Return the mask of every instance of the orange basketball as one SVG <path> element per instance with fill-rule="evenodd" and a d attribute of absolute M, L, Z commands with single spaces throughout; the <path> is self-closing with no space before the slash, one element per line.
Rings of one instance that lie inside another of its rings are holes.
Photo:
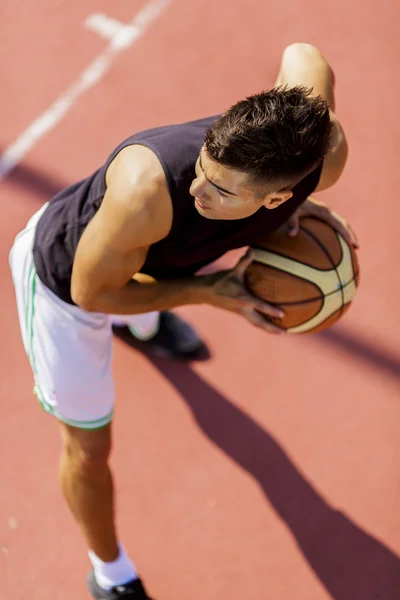
<path fill-rule="evenodd" d="M 255 258 L 246 270 L 245 281 L 247 288 L 256 295 L 269 303 L 279 305 L 286 312 L 282 320 L 271 320 L 291 333 L 306 333 L 319 331 L 328 327 L 338 320 L 347 310 L 354 299 L 359 281 L 359 267 L 356 252 L 330 225 L 316 218 L 308 217 L 301 219 L 298 235 L 291 238 L 286 231 L 280 230 L 266 237 L 264 241 L 254 246 Z"/>

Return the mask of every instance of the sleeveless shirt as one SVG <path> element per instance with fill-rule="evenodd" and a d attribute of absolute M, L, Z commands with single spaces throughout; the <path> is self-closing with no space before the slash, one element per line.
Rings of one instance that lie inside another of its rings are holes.
<path fill-rule="evenodd" d="M 54 196 L 37 224 L 33 249 L 34 262 L 39 278 L 50 290 L 67 303 L 73 304 L 70 291 L 72 268 L 77 245 L 84 230 L 99 208 L 106 190 L 105 176 L 108 166 L 121 150 L 127 146 L 135 144 L 146 146 L 156 154 L 163 168 L 167 181 L 173 208 L 173 221 L 169 234 L 162 240 L 150 246 L 145 263 L 140 271 L 159 279 L 168 279 L 186 277 L 192 275 L 230 250 L 254 244 L 284 224 L 295 211 L 317 187 L 321 174 L 322 164 L 303 179 L 293 189 L 293 197 L 275 209 L 260 208 L 256 213 L 246 218 L 235 220 L 212 220 L 201 216 L 195 208 L 194 199 L 188 192 L 195 175 L 195 164 L 204 141 L 205 132 L 217 119 L 218 115 L 186 123 L 155 128 L 137 133 L 123 141 L 112 153 L 101 168 L 88 177 L 66 188 Z"/>

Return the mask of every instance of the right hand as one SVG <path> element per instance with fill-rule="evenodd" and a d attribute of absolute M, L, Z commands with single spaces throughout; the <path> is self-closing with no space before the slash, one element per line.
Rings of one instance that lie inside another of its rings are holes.
<path fill-rule="evenodd" d="M 244 284 L 245 278 L 245 271 L 254 259 L 254 253 L 250 248 L 233 269 L 225 271 L 220 271 L 211 275 L 209 291 L 212 295 L 208 297 L 208 303 L 214 306 L 237 313 L 243 316 L 252 324 L 270 333 L 279 334 L 285 333 L 284 329 L 277 326 L 267 319 L 268 317 L 281 318 L 284 316 L 284 312 L 277 306 L 270 304 L 257 297 L 247 290 Z"/>

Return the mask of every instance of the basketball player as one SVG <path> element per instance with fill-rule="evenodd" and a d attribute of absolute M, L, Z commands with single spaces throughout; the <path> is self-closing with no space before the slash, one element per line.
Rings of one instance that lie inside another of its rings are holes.
<path fill-rule="evenodd" d="M 281 310 L 252 296 L 243 287 L 243 274 L 252 257 L 248 253 L 233 270 L 200 276 L 196 272 L 229 250 L 253 244 L 281 226 L 288 226 L 288 234 L 296 235 L 299 217 L 314 214 L 334 226 L 350 244 L 357 244 L 350 227 L 325 206 L 307 198 L 313 192 L 332 186 L 341 175 L 347 158 L 347 144 L 341 124 L 334 112 L 334 74 L 318 48 L 299 42 L 284 49 L 276 87 L 239 102 L 224 114 L 192 122 L 140 132 L 123 141 L 94 174 L 62 191 L 33 216 L 14 242 L 10 258 L 23 340 L 34 373 L 36 394 L 44 409 L 59 420 L 63 443 L 60 478 L 63 494 L 87 542 L 92 569 L 89 576 L 89 590 L 96 600 L 148 599 L 144 586 L 116 531 L 114 517 L 113 479 L 108 464 L 110 454 L 114 391 L 111 369 L 112 325 L 128 325 L 131 332 L 146 347 L 178 357 L 196 353 L 202 343 L 195 332 L 168 310 L 183 305 L 207 304 L 237 313 L 269 333 L 282 333 L 282 329 L 260 316 L 282 317 Z"/>

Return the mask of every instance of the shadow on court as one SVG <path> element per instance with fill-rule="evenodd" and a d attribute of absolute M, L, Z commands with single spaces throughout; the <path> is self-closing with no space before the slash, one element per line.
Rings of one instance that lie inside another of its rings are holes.
<path fill-rule="evenodd" d="M 372 536 L 352 522 L 346 515 L 336 510 L 325 501 L 298 470 L 276 441 L 250 417 L 238 408 L 195 373 L 188 364 L 179 364 L 163 359 L 148 357 L 152 363 L 176 389 L 191 410 L 194 418 L 205 435 L 228 456 L 257 480 L 268 501 L 290 530 L 308 563 L 334 600 L 394 600 L 399 598 L 400 582 L 400 558 Z"/>
<path fill-rule="evenodd" d="M 316 339 L 329 345 L 338 346 L 352 357 L 363 363 L 368 363 L 375 368 L 385 372 L 385 373 L 398 379 L 400 378 L 400 363 L 399 356 L 387 352 L 383 349 L 377 349 L 365 342 L 360 338 L 350 334 L 337 327 L 333 327 L 314 335 Z"/>
<path fill-rule="evenodd" d="M 40 199 L 40 203 L 43 204 L 69 184 L 52 178 L 47 174 L 28 166 L 17 165 L 7 176 L 7 181 L 14 186 L 26 191 L 30 191 L 34 193 L 33 197 L 37 202 L 38 196 Z"/>

